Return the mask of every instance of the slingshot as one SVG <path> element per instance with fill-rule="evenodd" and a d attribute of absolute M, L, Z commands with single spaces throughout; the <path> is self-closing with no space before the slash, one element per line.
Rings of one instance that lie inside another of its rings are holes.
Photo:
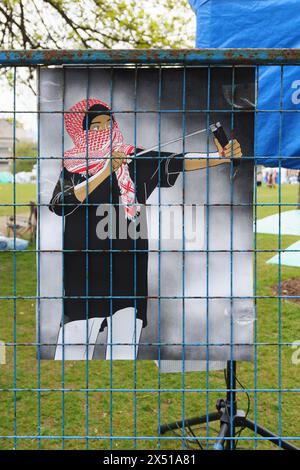
<path fill-rule="evenodd" d="M 137 157 L 141 156 L 153 150 L 159 149 L 161 148 L 180 141 L 185 139 L 208 131 L 209 129 L 214 135 L 214 136 L 220 143 L 223 148 L 229 143 L 227 136 L 220 122 L 210 125 L 209 128 L 205 128 L 190 133 L 172 140 L 156 145 L 148 149 L 146 149 L 136 154 L 136 158 Z M 233 180 L 237 173 L 237 168 L 240 163 L 240 159 L 233 159 L 234 173 L 229 177 Z"/>

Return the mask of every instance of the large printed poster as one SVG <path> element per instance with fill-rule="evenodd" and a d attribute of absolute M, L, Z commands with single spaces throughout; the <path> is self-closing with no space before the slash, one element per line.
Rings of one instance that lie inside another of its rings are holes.
<path fill-rule="evenodd" d="M 164 361 L 224 361 L 228 359 L 251 360 L 253 327 L 252 206 L 253 165 L 250 158 L 253 154 L 253 134 L 254 70 L 246 67 L 236 68 L 233 76 L 232 68 L 178 67 L 113 68 L 96 67 L 92 68 L 42 68 L 40 75 L 40 122 L 39 199 L 41 203 L 39 221 L 39 301 L 37 307 L 37 322 L 41 357 L 45 359 L 152 359 Z M 238 111 L 232 97 L 236 86 L 243 94 Z"/>

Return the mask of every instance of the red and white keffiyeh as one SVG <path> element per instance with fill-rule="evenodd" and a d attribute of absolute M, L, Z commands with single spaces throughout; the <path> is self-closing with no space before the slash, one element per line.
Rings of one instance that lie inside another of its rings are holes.
<path fill-rule="evenodd" d="M 93 105 L 100 104 L 110 110 L 109 106 L 105 103 L 97 99 L 81 100 L 70 108 L 65 115 L 65 126 L 67 131 L 74 143 L 74 147 L 70 150 L 64 152 L 64 166 L 68 171 L 86 176 L 87 174 L 91 176 L 104 170 L 110 163 L 110 158 L 113 152 L 117 151 L 122 152 L 126 155 L 131 155 L 134 151 L 134 146 L 126 144 L 124 142 L 123 136 L 115 119 L 112 124 L 108 129 L 98 130 L 83 130 L 83 123 L 87 112 Z M 135 205 L 135 186 L 130 176 L 127 163 L 124 163 L 115 171 L 120 191 L 121 199 L 124 208 L 126 217 L 130 220 L 134 219 L 137 214 L 140 210 L 139 206 Z M 110 147 L 112 142 L 112 150 Z"/>

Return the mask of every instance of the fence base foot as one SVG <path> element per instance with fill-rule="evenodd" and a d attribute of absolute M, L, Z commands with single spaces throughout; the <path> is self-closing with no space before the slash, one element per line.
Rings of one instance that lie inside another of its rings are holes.
<path fill-rule="evenodd" d="M 164 434 L 169 431 L 176 430 L 182 430 L 184 427 L 189 429 L 193 426 L 219 421 L 220 423 L 220 431 L 213 446 L 214 450 L 235 450 L 237 443 L 235 439 L 236 429 L 246 428 L 269 440 L 275 445 L 285 450 L 300 450 L 299 448 L 277 436 L 269 430 L 247 418 L 242 410 L 238 410 L 232 418 L 228 412 L 228 408 L 225 400 L 218 400 L 217 407 L 223 406 L 216 412 L 201 416 L 162 425 L 159 433 Z M 202 448 L 201 443 L 196 439 L 197 444 Z"/>

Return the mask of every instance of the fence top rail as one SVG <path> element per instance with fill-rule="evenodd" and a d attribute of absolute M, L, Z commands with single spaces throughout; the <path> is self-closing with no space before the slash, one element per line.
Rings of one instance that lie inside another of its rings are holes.
<path fill-rule="evenodd" d="M 99 65 L 126 64 L 170 64 L 195 65 L 300 65 L 300 49 L 221 49 L 115 49 L 109 50 L 105 49 L 97 50 L 4 50 L 0 51 L 0 65 L 5 66 L 26 66 L 49 65 Z"/>

